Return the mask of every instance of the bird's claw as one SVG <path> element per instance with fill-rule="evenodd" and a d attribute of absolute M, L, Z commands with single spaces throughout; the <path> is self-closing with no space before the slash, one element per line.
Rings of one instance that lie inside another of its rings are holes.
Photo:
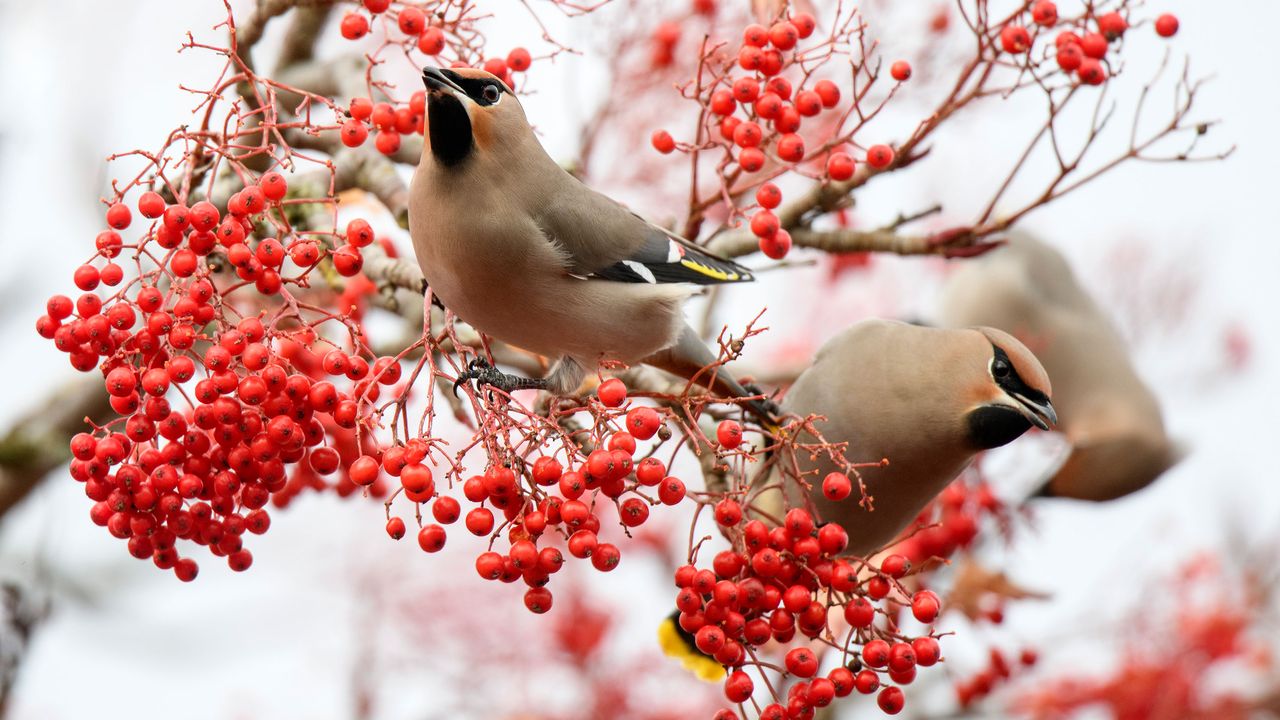
<path fill-rule="evenodd" d="M 509 393 L 515 390 L 526 389 L 545 389 L 547 382 L 543 379 L 532 379 L 506 373 L 499 370 L 482 357 L 475 357 L 468 364 L 467 370 L 459 375 L 453 386 L 453 391 L 456 397 L 459 386 L 471 380 L 475 380 L 478 386 L 490 386 Z"/>

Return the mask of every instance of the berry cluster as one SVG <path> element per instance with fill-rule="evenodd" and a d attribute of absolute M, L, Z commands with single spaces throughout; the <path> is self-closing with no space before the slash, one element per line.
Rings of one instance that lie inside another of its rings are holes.
<path fill-rule="evenodd" d="M 732 670 L 724 684 L 725 696 L 734 703 L 745 702 L 755 691 L 755 683 L 743 667 L 759 664 L 755 651 L 770 640 L 785 645 L 800 637 L 828 645 L 846 661 L 825 675 L 817 675 L 821 658 L 807 646 L 793 648 L 784 655 L 784 671 L 799 681 L 790 687 L 784 704 L 780 697 L 762 711 L 761 718 L 811 718 L 813 711 L 855 691 L 867 695 L 879 692 L 878 703 L 885 712 L 895 714 L 903 708 L 903 694 L 899 686 L 913 682 L 917 667 L 930 667 L 941 658 L 938 640 L 928 634 L 913 638 L 900 634 L 895 621 L 898 607 L 908 607 L 917 621 L 930 625 L 942 611 L 938 596 L 927 590 L 912 593 L 898 581 L 911 573 L 911 563 L 901 555 L 888 555 L 877 569 L 841 555 L 849 541 L 845 530 L 835 523 L 817 526 L 811 513 L 801 508 L 789 509 L 781 526 L 771 528 L 758 519 L 742 523 L 742 510 L 735 499 L 723 499 L 715 506 L 715 517 L 735 546 L 714 556 L 711 570 L 686 565 L 675 571 L 679 627 L 693 635 L 698 650 Z M 829 497 L 848 498 L 853 485 L 847 476 L 834 472 L 824 479 L 823 490 Z M 846 643 L 833 642 L 841 619 L 848 630 Z"/>
<path fill-rule="evenodd" d="M 840 107 L 842 94 L 835 81 L 815 78 L 805 65 L 830 42 L 826 39 L 807 50 L 799 46 L 816 32 L 817 21 L 808 13 L 798 12 L 767 27 L 754 23 L 745 29 L 735 58 L 701 99 L 714 118 L 720 142 L 733 153 L 737 169 L 748 174 L 761 172 L 772 159 L 780 168 L 790 168 L 825 157 L 826 177 L 837 182 L 852 178 L 857 163 L 846 150 L 829 150 L 830 143 L 811 151 L 799 131 L 807 118 L 817 118 Z M 751 217 L 750 229 L 759 238 L 760 250 L 770 258 L 781 259 L 788 253 L 793 242 L 788 231 L 781 227 L 773 211 L 782 201 L 782 193 L 775 184 L 761 184 L 756 197 L 761 209 Z M 877 171 L 891 166 L 895 158 L 894 150 L 886 145 L 873 145 L 866 150 L 865 163 Z M 679 145 L 667 130 L 657 130 L 651 137 L 652 147 L 664 154 L 693 147 Z M 912 72 L 908 62 L 894 62 L 890 74 L 898 83 L 907 80 Z M 673 46 L 678 35 L 665 35 Z M 787 75 L 801 77 L 796 85 Z"/>
<path fill-rule="evenodd" d="M 1113 43 L 1121 39 L 1129 27 L 1129 21 L 1119 12 L 1114 11 L 1068 21 L 1060 19 L 1057 5 L 1050 0 L 1039 0 L 1030 6 L 1031 21 L 1037 30 L 1035 35 L 1016 20 L 1002 26 L 999 36 L 1000 47 L 1004 52 L 1016 55 L 1030 54 L 1041 29 L 1062 28 L 1054 38 L 1055 60 L 1062 72 L 1074 75 L 1077 82 L 1088 85 L 1101 85 L 1108 79 L 1108 71 L 1105 61 Z M 1163 37 L 1170 37 L 1178 31 L 1178 19 L 1170 14 L 1163 14 L 1155 22 L 1156 33 Z"/>
<path fill-rule="evenodd" d="M 424 462 L 429 452 L 427 442 L 417 439 L 361 456 L 351 466 L 352 481 L 369 486 L 383 472 L 399 480 L 404 496 L 417 505 L 414 511 L 421 517 L 421 504 L 429 503 L 433 522 L 422 526 L 416 538 L 424 552 L 439 552 L 448 540 L 446 527 L 461 519 L 468 533 L 491 539 L 490 550 L 477 555 L 475 567 L 481 578 L 509 583 L 522 579 L 528 587 L 523 598 L 527 608 L 536 614 L 549 611 L 554 598 L 546 585 L 567 560 L 556 542 L 560 541 L 570 557 L 589 561 L 597 571 L 608 572 L 617 567 L 623 553 L 616 545 L 599 539 L 605 507 L 615 508 L 618 523 L 625 529 L 638 528 L 648 520 L 652 505 L 676 506 L 687 496 L 684 482 L 668 474 L 665 464 L 650 453 L 640 453 L 640 442 L 669 437 L 660 411 L 648 406 L 628 407 L 626 386 L 613 377 L 601 383 L 591 413 L 596 418 L 599 444 L 583 457 L 576 447 L 564 454 L 565 463 L 550 455 L 540 455 L 530 462 L 515 457 L 507 464 L 493 464 L 481 475 L 470 476 L 461 485 L 463 499 L 472 506 L 466 512 L 457 498 L 437 492 L 432 470 Z M 405 536 L 406 526 L 402 517 L 388 516 L 387 532 L 395 539 Z M 502 543 L 502 553 L 493 549 Z"/>
<path fill-rule="evenodd" d="M 289 228 L 284 205 L 289 186 L 281 173 L 268 172 L 227 198 L 224 213 L 206 199 L 187 206 L 151 190 L 138 194 L 135 207 L 146 223 L 131 241 L 121 235 L 134 225 L 134 211 L 121 198 L 109 206 L 93 259 L 75 270 L 73 280 L 82 293 L 75 299 L 53 295 L 35 326 L 82 372 L 100 371 L 115 419 L 71 439 L 71 475 L 86 486 L 93 521 L 127 543 L 129 552 L 189 581 L 197 575 L 196 561 L 179 555 L 179 539 L 205 546 L 236 570 L 249 568 L 253 556 L 243 546 L 244 532 L 263 534 L 271 524 L 265 505 L 274 498 L 279 505 L 320 476 L 341 472 L 358 455 L 355 429 L 382 386 L 397 382 L 401 366 L 390 358 L 373 358 L 333 348 L 319 354 L 308 349 L 319 342 L 286 286 L 303 287 L 321 264 L 343 277 L 358 274 L 363 262 L 361 248 L 374 242 L 372 230 L 362 219 L 349 223 L 344 241 L 267 230 Z M 127 283 L 118 261 L 128 256 L 139 274 Z"/>

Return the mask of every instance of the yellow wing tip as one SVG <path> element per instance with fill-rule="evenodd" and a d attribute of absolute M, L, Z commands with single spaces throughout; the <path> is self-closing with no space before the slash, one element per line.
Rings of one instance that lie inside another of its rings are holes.
<path fill-rule="evenodd" d="M 678 630 L 676 617 L 668 617 L 658 626 L 658 636 L 659 644 L 665 655 L 679 660 L 684 668 L 700 679 L 709 682 L 720 682 L 726 675 L 725 668 L 711 658 L 698 651 Z"/>
<path fill-rule="evenodd" d="M 744 276 L 736 272 L 722 270 L 687 258 L 680 261 L 683 266 L 705 276 L 718 280 L 729 282 L 736 281 L 742 279 L 747 279 L 751 276 Z"/>

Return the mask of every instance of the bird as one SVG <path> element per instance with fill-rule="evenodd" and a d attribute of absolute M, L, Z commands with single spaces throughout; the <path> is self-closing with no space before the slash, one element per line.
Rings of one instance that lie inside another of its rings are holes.
<path fill-rule="evenodd" d="M 540 144 L 515 93 L 500 78 L 479 69 L 423 69 L 427 98 L 426 143 L 410 185 L 409 228 L 416 255 L 429 288 L 457 316 L 491 337 L 556 360 L 544 378 L 525 378 L 500 372 L 481 360 L 473 361 L 458 382 L 472 379 L 507 390 L 535 388 L 563 395 L 575 390 L 585 376 L 605 362 L 645 363 L 740 399 L 760 395 L 740 385 L 723 367 L 706 370 L 718 359 L 685 320 L 681 304 L 702 285 L 753 281 L 752 272 L 735 262 L 712 255 L 686 239 L 650 223 L 612 199 L 586 186 L 558 165 Z M 758 398 L 743 403 L 758 416 L 772 418 L 772 402 Z"/>
<path fill-rule="evenodd" d="M 859 492 L 837 502 L 826 498 L 821 488 L 825 475 L 843 469 L 828 453 L 795 452 L 793 461 L 780 455 L 770 472 L 803 475 L 813 489 L 808 493 L 817 512 L 816 523 L 836 522 L 847 531 L 849 553 L 864 557 L 889 544 L 947 484 L 957 477 L 979 452 L 1007 444 L 1034 427 L 1046 430 L 1057 423 L 1050 379 L 1034 354 L 1020 340 L 992 327 L 935 328 L 879 318 L 857 322 L 827 341 L 785 394 L 781 406 L 787 416 L 814 417 L 813 428 L 829 444 L 845 443 L 842 457 L 850 463 L 882 463 L 858 471 L 872 500 L 870 511 L 860 505 Z M 772 483 L 757 477 L 756 487 L 780 487 L 790 507 L 805 506 L 804 492 L 799 482 Z M 806 429 L 795 432 L 796 443 L 816 442 Z M 765 502 L 782 500 L 776 491 Z"/>
<path fill-rule="evenodd" d="M 1081 286 L 1065 258 L 1051 245 L 1020 232 L 1000 248 L 969 262 L 952 274 L 940 292 L 939 322 L 952 327 L 979 323 L 1003 329 L 1031 343 L 1055 385 L 1054 401 L 1061 418 L 1060 429 L 1072 447 L 1063 462 L 1031 497 L 1053 497 L 1100 502 L 1120 498 L 1144 488 L 1179 461 L 1184 451 L 1166 432 L 1159 403 L 1133 365 L 1127 347 L 1105 311 Z"/>

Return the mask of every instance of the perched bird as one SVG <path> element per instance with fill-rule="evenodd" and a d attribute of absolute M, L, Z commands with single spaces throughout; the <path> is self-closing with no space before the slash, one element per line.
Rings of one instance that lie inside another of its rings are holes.
<path fill-rule="evenodd" d="M 561 395 L 573 391 L 602 361 L 643 362 L 736 397 L 753 396 L 721 368 L 713 374 L 703 370 L 717 359 L 683 318 L 682 303 L 699 285 L 751 281 L 752 273 L 736 263 L 709 254 L 688 241 L 651 224 L 604 195 L 591 190 L 560 167 L 542 148 L 513 92 L 497 76 L 475 69 L 427 69 L 422 73 L 427 90 L 427 142 L 410 187 L 409 226 L 417 258 L 430 287 L 446 306 L 471 325 L 504 342 L 556 359 L 546 378 L 532 379 L 509 375 L 480 364 L 464 375 L 507 390 L 539 387 Z M 762 417 L 770 417 L 768 403 L 756 402 L 747 405 Z"/>
<path fill-rule="evenodd" d="M 1055 387 L 1054 402 L 1061 416 L 1061 429 L 1071 444 L 1072 450 L 1038 495 L 1101 501 L 1122 497 L 1148 485 L 1180 459 L 1180 451 L 1166 434 L 1158 402 L 1132 366 L 1125 344 L 1100 306 L 1083 290 L 1063 256 L 1047 244 L 1026 236 L 1014 236 L 1005 246 L 967 263 L 950 278 L 942 292 L 940 320 L 947 326 L 986 324 L 1010 332 L 1033 345 Z"/>
<path fill-rule="evenodd" d="M 777 482 L 778 465 L 803 475 L 815 487 L 811 495 L 819 523 L 836 522 L 848 533 L 848 553 L 866 556 L 890 543 L 949 482 L 981 451 L 1009 443 L 1034 426 L 1044 429 L 1057 422 L 1049 380 L 1035 356 L 1017 339 L 993 328 L 942 329 L 884 320 L 861 321 L 828 341 L 786 394 L 782 406 L 785 412 L 803 417 L 820 414 L 813 427 L 830 444 L 846 443 L 843 455 L 850 463 L 889 461 L 887 465 L 860 469 L 873 504 L 870 511 L 861 506 L 858 492 L 837 502 L 828 499 L 821 490 L 825 475 L 841 468 L 827 455 L 797 450 L 794 456 L 775 455 L 775 467 L 756 478 L 753 505 L 781 518 L 784 498 L 790 506 L 804 506 L 806 499 L 798 482 Z M 693 636 L 679 626 L 678 611 L 660 623 L 658 635 L 662 650 L 703 679 L 723 678 L 723 668 L 696 647 Z M 802 445 L 817 442 L 807 431 L 799 431 L 794 441 Z"/>
<path fill-rule="evenodd" d="M 864 556 L 888 544 L 979 452 L 1009 443 L 1034 426 L 1045 430 L 1057 422 L 1049 379 L 1036 357 L 1020 342 L 1004 332 L 988 327 L 942 329 L 883 320 L 869 320 L 857 323 L 828 341 L 786 394 L 782 406 L 789 414 L 825 416 L 813 425 L 828 443 L 848 443 L 843 454 L 850 463 L 889 461 L 885 466 L 864 468 L 860 472 L 873 503 L 871 512 L 859 506 L 859 492 L 839 502 L 826 499 L 821 489 L 823 477 L 839 468 L 825 453 L 812 460 L 807 453 L 796 452 L 798 468 L 814 486 L 812 496 L 821 522 L 837 522 L 849 533 L 849 552 Z M 791 506 L 804 502 L 798 484 L 786 483 Z M 803 433 L 797 442 L 814 442 Z"/>

